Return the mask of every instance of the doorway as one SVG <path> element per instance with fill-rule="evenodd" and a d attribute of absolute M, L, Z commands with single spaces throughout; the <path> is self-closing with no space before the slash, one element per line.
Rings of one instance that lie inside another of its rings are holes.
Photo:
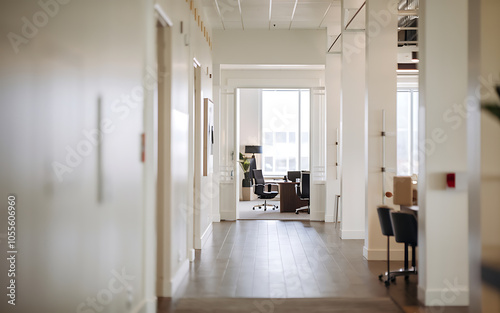
<path fill-rule="evenodd" d="M 301 171 L 310 172 L 310 129 L 311 91 L 307 88 L 236 88 L 236 95 L 236 149 L 236 153 L 239 163 L 236 173 L 239 195 L 237 208 L 239 219 L 298 220 L 309 220 L 310 216 L 307 210 L 300 211 L 298 215 L 294 211 L 300 207 L 307 209 L 308 200 L 301 200 L 299 196 L 301 184 L 297 184 L 295 174 L 300 175 Z M 278 192 L 275 198 L 265 200 L 268 207 L 260 206 L 265 203 L 255 192 L 252 168 L 261 171 L 266 182 L 271 184 L 272 191 Z M 295 175 L 292 179 L 288 179 L 289 172 Z M 295 191 L 299 186 L 299 194 Z"/>
<path fill-rule="evenodd" d="M 156 47 L 157 69 L 157 87 L 155 91 L 154 112 L 154 129 L 153 133 L 155 145 L 154 150 L 156 169 L 156 221 L 157 234 L 156 239 L 157 243 L 156 270 L 156 294 L 160 296 L 168 295 L 170 291 L 168 287 L 170 283 L 170 255 L 168 249 L 171 230 L 169 226 L 170 216 L 170 208 L 168 200 L 170 197 L 170 187 L 169 166 L 171 161 L 169 157 L 170 141 L 170 132 L 169 128 L 170 124 L 171 106 L 171 81 L 170 77 L 171 69 L 171 29 L 167 21 L 158 13 L 156 27 Z"/>

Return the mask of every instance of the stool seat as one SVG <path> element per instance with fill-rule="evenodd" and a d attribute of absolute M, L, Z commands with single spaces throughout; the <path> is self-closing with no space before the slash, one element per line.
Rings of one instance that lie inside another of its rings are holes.
<path fill-rule="evenodd" d="M 409 275 L 416 275 L 418 274 L 416 266 L 416 253 L 415 249 L 418 244 L 418 226 L 416 218 L 413 214 L 402 212 L 401 211 L 397 212 L 393 211 L 395 212 L 391 212 L 391 218 L 394 234 L 396 242 L 403 243 L 405 244 L 405 252 L 404 269 L 394 274 L 396 276 L 405 276 L 405 279 L 409 279 Z M 408 266 L 408 248 L 410 245 L 412 248 L 412 266 L 410 269 Z"/>

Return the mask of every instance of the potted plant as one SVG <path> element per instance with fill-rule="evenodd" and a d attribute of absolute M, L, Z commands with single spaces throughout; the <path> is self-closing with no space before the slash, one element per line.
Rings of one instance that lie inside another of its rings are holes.
<path fill-rule="evenodd" d="M 240 166 L 244 173 L 244 178 L 242 181 L 242 187 L 250 187 L 253 185 L 249 170 L 250 170 L 250 160 L 240 152 L 239 157 L 239 161 Z"/>
<path fill-rule="evenodd" d="M 498 119 L 500 120 L 500 105 L 497 103 L 486 103 L 482 105 L 483 109 L 487 111 L 493 115 Z M 496 86 L 496 91 L 499 98 L 500 96 L 500 86 Z"/>

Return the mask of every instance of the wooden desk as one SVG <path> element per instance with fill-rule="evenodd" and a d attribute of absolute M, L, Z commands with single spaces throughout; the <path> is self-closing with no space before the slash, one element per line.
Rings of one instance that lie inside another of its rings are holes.
<path fill-rule="evenodd" d="M 307 206 L 309 200 L 301 200 L 297 194 L 295 188 L 298 183 L 294 182 L 278 182 L 279 186 L 280 202 L 280 213 L 291 212 L 295 212 L 296 209 L 302 207 Z"/>

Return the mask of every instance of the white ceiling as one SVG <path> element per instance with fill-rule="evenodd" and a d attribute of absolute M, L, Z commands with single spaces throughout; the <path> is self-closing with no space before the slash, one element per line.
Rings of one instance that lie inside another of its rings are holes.
<path fill-rule="evenodd" d="M 340 16 L 340 0 L 202 0 L 204 10 L 209 22 L 213 29 L 223 29 L 227 30 L 236 29 L 240 30 L 259 29 L 312 29 L 325 28 L 333 23 L 339 24 Z"/>

